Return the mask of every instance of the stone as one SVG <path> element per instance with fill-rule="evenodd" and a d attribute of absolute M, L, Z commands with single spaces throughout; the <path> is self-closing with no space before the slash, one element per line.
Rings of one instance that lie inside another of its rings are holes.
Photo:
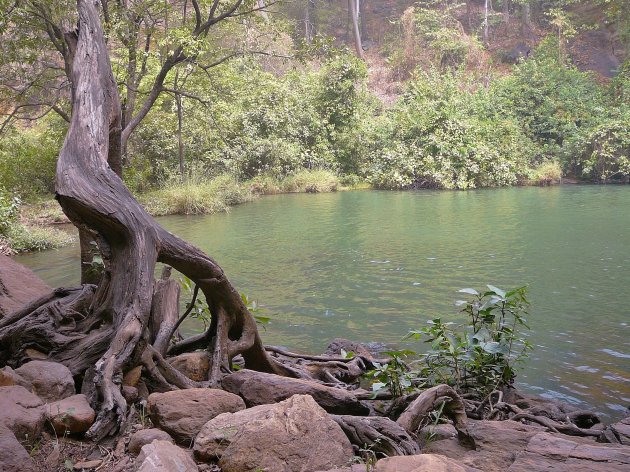
<path fill-rule="evenodd" d="M 29 302 L 46 294 L 53 290 L 39 278 L 34 272 L 9 258 L 0 254 L 0 319 L 21 308 Z"/>
<path fill-rule="evenodd" d="M 11 430 L 17 439 L 22 440 L 26 439 L 33 440 L 38 437 L 41 432 L 45 419 L 44 407 L 41 399 L 21 386 L 6 386 L 0 388 L 0 424 Z"/>
<path fill-rule="evenodd" d="M 602 433 L 598 439 L 599 442 L 607 442 L 615 444 L 630 445 L 630 416 L 616 423 L 610 425 L 603 429 Z"/>
<path fill-rule="evenodd" d="M 479 469 L 472 468 L 459 463 L 455 460 L 439 454 L 420 454 L 422 455 L 388 457 L 380 460 L 376 463 L 375 472 L 469 472 L 478 471 Z"/>
<path fill-rule="evenodd" d="M 128 371 L 128 372 L 124 374 L 122 384 L 124 386 L 136 387 L 141 378 L 142 370 L 142 366 L 136 366 Z"/>
<path fill-rule="evenodd" d="M 122 388 L 122 394 L 128 404 L 132 404 L 136 402 L 139 398 L 139 393 L 137 388 L 135 387 L 123 385 Z"/>
<path fill-rule="evenodd" d="M 308 395 L 296 395 L 277 404 L 261 405 L 234 413 L 228 413 L 220 415 L 205 424 L 196 439 L 194 449 L 195 456 L 203 462 L 219 458 L 219 465 L 223 472 L 253 472 L 257 470 L 265 470 L 277 472 L 289 472 L 325 470 L 350 464 L 353 454 L 352 446 L 338 424 Z"/>
<path fill-rule="evenodd" d="M 98 467 L 102 464 L 102 460 L 99 459 L 97 460 L 82 461 L 77 463 L 73 466 L 75 470 L 83 470 L 94 469 Z"/>
<path fill-rule="evenodd" d="M 463 465 L 486 471 L 535 472 L 550 471 L 570 472 L 593 471 L 597 472 L 630 470 L 630 446 L 618 445 L 607 445 L 596 443 L 593 439 L 546 432 L 546 428 L 536 425 L 526 425 L 513 421 L 481 421 L 469 420 L 469 429 L 477 444 L 477 451 L 468 451 L 457 444 L 456 438 L 431 441 L 422 449 L 429 453 L 438 453 L 456 460 Z"/>
<path fill-rule="evenodd" d="M 511 421 L 479 421 L 468 419 L 468 430 L 475 440 L 477 451 L 470 451 L 461 446 L 458 442 L 456 436 L 451 439 L 444 435 L 445 439 L 434 438 L 429 440 L 423 449 L 423 452 L 439 454 L 455 459 L 465 465 L 486 471 L 505 471 L 512 464 L 516 453 L 525 449 L 530 439 L 540 432 L 545 431 L 545 427 L 537 426 L 531 426 Z"/>
<path fill-rule="evenodd" d="M 230 413 L 245 409 L 245 404 L 239 396 L 219 389 L 199 388 L 192 388 L 161 393 L 152 393 L 148 399 L 148 406 L 149 414 L 153 424 L 169 433 L 176 440 L 183 443 L 190 444 L 203 425 L 216 416 L 223 413 Z"/>
<path fill-rule="evenodd" d="M 149 429 L 143 429 L 136 432 L 131 435 L 128 446 L 128 451 L 134 455 L 139 453 L 143 446 L 151 443 L 156 440 L 165 441 L 172 443 L 174 442 L 171 436 L 166 432 L 156 428 L 151 428 Z"/>
<path fill-rule="evenodd" d="M 225 390 L 243 397 L 248 407 L 276 403 L 296 395 L 309 395 L 323 408 L 329 413 L 345 415 L 365 416 L 369 414 L 369 408 L 359 401 L 354 394 L 349 391 L 323 385 L 313 381 L 291 378 L 244 369 L 238 371 L 223 378 L 222 385 Z"/>
<path fill-rule="evenodd" d="M 60 435 L 67 433 L 83 433 L 87 431 L 93 423 L 95 419 L 95 412 L 91 407 L 85 395 L 79 394 L 54 402 L 45 405 L 46 418 L 52 426 L 56 433 Z"/>
<path fill-rule="evenodd" d="M 0 470 L 3 472 L 34 472 L 34 465 L 28 453 L 16 438 L 12 431 L 0 424 Z"/>
<path fill-rule="evenodd" d="M 136 462 L 139 466 L 136 472 L 197 472 L 198 468 L 190 454 L 181 448 L 167 441 L 157 440 L 143 446 Z"/>
<path fill-rule="evenodd" d="M 27 363 L 15 370 L 18 375 L 27 381 L 31 383 L 33 392 L 46 402 L 52 402 L 60 400 L 76 394 L 74 380 L 70 371 L 67 367 L 62 364 L 48 361 L 35 360 Z"/>
<path fill-rule="evenodd" d="M 206 351 L 198 351 L 196 352 L 185 353 L 167 360 L 171 363 L 170 364 L 181 372 L 187 377 L 194 381 L 202 382 L 207 380 L 210 367 L 210 354 Z"/>
<path fill-rule="evenodd" d="M 4 386 L 20 385 L 30 391 L 32 387 L 31 383 L 27 381 L 20 376 L 10 367 L 6 366 L 0 370 L 0 387 Z"/>

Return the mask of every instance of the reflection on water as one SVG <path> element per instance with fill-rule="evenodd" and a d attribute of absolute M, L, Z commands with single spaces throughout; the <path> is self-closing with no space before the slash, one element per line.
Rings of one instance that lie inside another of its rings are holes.
<path fill-rule="evenodd" d="M 319 195 L 284 195 L 269 197 L 233 209 L 229 214 L 200 217 L 167 217 L 160 220 L 169 230 L 197 244 L 220 262 L 238 289 L 267 307 L 273 320 L 262 334 L 264 341 L 310 352 L 321 352 L 333 336 L 397 344 L 406 333 L 438 314 L 453 320 L 461 319 L 453 303 L 458 297 L 457 290 L 464 287 L 482 288 L 487 282 L 502 288 L 526 284 L 530 286 L 532 339 L 536 349 L 524 372 L 517 378 L 523 388 L 578 404 L 590 403 L 609 416 L 622 417 L 630 403 L 630 319 L 627 302 L 630 260 L 630 187 L 577 187 L 525 188 L 455 192 L 349 192 Z M 68 248 L 20 257 L 19 261 L 33 268 L 51 285 L 71 285 L 78 281 L 78 249 Z M 200 328 L 187 324 L 188 331 Z"/>

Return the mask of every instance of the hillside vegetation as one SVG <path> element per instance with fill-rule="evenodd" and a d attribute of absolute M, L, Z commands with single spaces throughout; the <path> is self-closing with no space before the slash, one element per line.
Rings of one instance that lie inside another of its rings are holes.
<path fill-rule="evenodd" d="M 549 185 L 562 177 L 589 182 L 627 182 L 630 175 L 630 67 L 627 57 L 630 30 L 627 10 L 622 0 L 507 0 L 491 3 L 483 1 L 360 1 L 357 17 L 350 14 L 347 1 L 278 2 L 219 25 L 215 32 L 203 38 L 195 36 L 189 2 L 170 1 L 160 7 L 139 0 L 126 10 L 106 12 L 110 52 L 123 100 L 124 157 L 122 178 L 157 214 L 219 212 L 259 194 L 289 191 L 327 191 L 363 183 L 386 189 L 430 188 L 465 189 L 533 183 Z M 53 193 L 56 159 L 70 116 L 68 83 L 59 73 L 64 64 L 44 27 L 18 7 L 3 9 L 0 76 L 3 119 L 0 129 L 0 202 L 7 222 L 0 227 L 0 238 L 11 239 L 10 221 L 17 221 L 20 203 L 40 200 Z M 48 13 L 61 24 L 72 17 L 71 7 L 54 3 Z M 178 62 L 160 77 L 170 54 L 178 48 L 197 59 Z M 162 81 L 152 102 L 144 109 L 159 77 Z M 38 46 L 48 40 L 48 51 Z"/>

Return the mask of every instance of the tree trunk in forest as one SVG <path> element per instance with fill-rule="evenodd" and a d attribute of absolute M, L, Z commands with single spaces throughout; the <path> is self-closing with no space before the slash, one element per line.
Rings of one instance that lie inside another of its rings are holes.
<path fill-rule="evenodd" d="M 263 347 L 255 322 L 239 295 L 216 262 L 198 249 L 173 235 L 159 226 L 134 198 L 115 171 L 116 162 L 120 159 L 120 130 L 121 110 L 117 87 L 112 72 L 98 12 L 90 0 L 78 0 L 79 24 L 78 33 L 65 36 L 72 51 L 71 81 L 73 92 L 73 111 L 71 123 L 57 163 L 56 196 L 64 212 L 75 225 L 95 237 L 104 262 L 104 274 L 90 301 L 87 322 L 95 329 L 77 342 L 90 341 L 79 354 L 88 358 L 98 356 L 91 375 L 85 375 L 84 390 L 94 393 L 91 400 L 98 410 L 97 419 L 86 435 L 98 439 L 115 432 L 124 420 L 127 406 L 120 387 L 123 370 L 143 354 L 147 343 L 145 339 L 151 315 L 155 262 L 164 262 L 190 278 L 206 297 L 212 316 L 210 328 L 195 341 L 210 350 L 212 361 L 208 382 L 217 385 L 224 369 L 228 369 L 234 356 L 242 354 L 247 367 L 256 370 L 287 374 L 286 370 L 270 358 Z M 51 358 L 64 359 L 64 352 L 57 352 Z M 79 373 L 84 364 L 80 361 L 73 373 Z M 4 333 L 0 329 L 0 343 Z M 92 340 L 96 335 L 98 343 Z"/>
<path fill-rule="evenodd" d="M 364 58 L 361 36 L 359 25 L 359 0 L 348 0 L 350 14 L 352 25 L 353 36 L 355 48 L 357 54 L 359 58 Z"/>
<path fill-rule="evenodd" d="M 503 0 L 502 7 L 502 15 L 503 23 L 505 24 L 509 24 L 510 22 L 509 4 L 509 0 Z"/>
<path fill-rule="evenodd" d="M 524 38 L 528 38 L 531 34 L 531 8 L 530 4 L 526 2 L 522 4 L 521 17 L 521 33 Z"/>

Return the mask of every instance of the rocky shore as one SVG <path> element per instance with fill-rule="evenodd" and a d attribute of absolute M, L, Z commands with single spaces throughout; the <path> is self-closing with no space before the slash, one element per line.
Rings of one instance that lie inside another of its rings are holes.
<path fill-rule="evenodd" d="M 508 389 L 480 402 L 461 396 L 445 384 L 398 398 L 374 396 L 359 387 L 347 389 L 329 381 L 286 377 L 242 368 L 224 375 L 219 386 L 162 391 L 145 376 L 143 365 L 128 370 L 119 381 L 129 411 L 121 429 L 97 443 L 83 438 L 96 419 L 90 392 L 81 390 L 81 384 L 65 365 L 53 361 L 36 349 L 28 349 L 19 364 L 0 368 L 0 471 L 5 472 L 44 472 L 76 470 L 115 472 L 173 472 L 216 471 L 232 472 L 417 471 L 630 471 L 630 418 L 605 426 L 594 413 Z M 49 290 L 35 275 L 4 257 L 0 262 L 0 320 L 30 300 Z M 358 378 L 361 363 L 375 362 L 374 353 L 351 341 L 336 338 L 323 356 L 304 356 L 304 362 L 326 359 L 348 378 Z M 196 351 L 165 358 L 170 366 L 190 381 L 200 383 L 208 377 L 211 361 L 207 351 Z M 355 352 L 356 362 L 341 362 L 341 351 Z M 270 348 L 275 356 L 290 356 L 281 348 Z"/>

